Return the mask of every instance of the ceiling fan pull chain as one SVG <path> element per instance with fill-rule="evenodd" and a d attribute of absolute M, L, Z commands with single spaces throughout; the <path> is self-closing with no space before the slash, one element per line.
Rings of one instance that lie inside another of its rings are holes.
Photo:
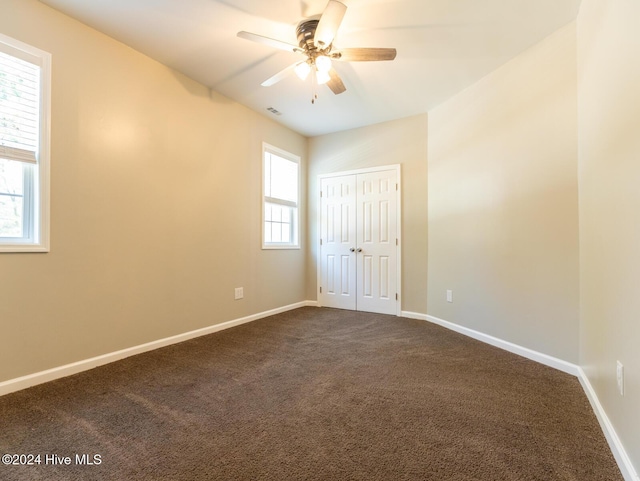
<path fill-rule="evenodd" d="M 318 97 L 317 94 L 317 81 L 314 70 L 313 72 L 312 70 L 311 81 L 311 92 L 312 96 L 311 101 L 312 105 L 315 105 L 315 101 L 316 101 Z"/>

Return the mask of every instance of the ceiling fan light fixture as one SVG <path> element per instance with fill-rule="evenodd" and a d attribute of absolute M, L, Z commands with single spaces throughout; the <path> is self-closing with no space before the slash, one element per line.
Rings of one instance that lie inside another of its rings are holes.
<path fill-rule="evenodd" d="M 306 62 L 301 62 L 296 66 L 294 70 L 296 74 L 300 79 L 304 81 L 308 76 L 311 70 L 311 66 Z"/>
<path fill-rule="evenodd" d="M 330 79 L 330 76 L 328 72 L 320 70 L 316 70 L 316 75 L 317 83 L 320 85 L 326 84 Z"/>
<path fill-rule="evenodd" d="M 324 72 L 328 73 L 331 68 L 332 64 L 331 59 L 327 56 L 323 55 L 316 57 L 315 61 L 318 71 Z"/>
<path fill-rule="evenodd" d="M 318 98 L 315 89 L 318 85 L 326 85 L 336 95 L 346 92 L 346 88 L 341 78 L 332 65 L 332 61 L 377 61 L 394 60 L 397 52 L 395 48 L 346 48 L 336 49 L 333 44 L 347 9 L 346 5 L 338 0 L 328 0 L 328 4 L 322 14 L 312 16 L 300 21 L 296 28 L 297 46 L 278 40 L 244 31 L 238 32 L 238 37 L 292 53 L 303 55 L 307 58 L 292 64 L 260 84 L 266 87 L 272 86 L 294 72 L 303 81 L 307 80 L 311 73 L 311 82 L 314 92 L 312 103 Z"/>

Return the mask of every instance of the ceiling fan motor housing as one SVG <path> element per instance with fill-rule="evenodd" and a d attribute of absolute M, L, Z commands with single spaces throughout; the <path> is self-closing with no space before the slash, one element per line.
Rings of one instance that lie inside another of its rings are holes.
<path fill-rule="evenodd" d="M 314 38 L 317 26 L 319 22 L 319 16 L 304 20 L 297 25 L 296 32 L 298 41 L 300 47 L 306 51 L 312 51 L 316 50 L 316 46 L 314 44 Z"/>

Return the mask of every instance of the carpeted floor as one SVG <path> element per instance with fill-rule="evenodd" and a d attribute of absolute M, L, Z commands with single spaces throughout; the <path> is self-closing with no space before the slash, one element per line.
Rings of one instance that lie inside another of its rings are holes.
<path fill-rule="evenodd" d="M 138 356 L 0 398 L 0 453 L 41 455 L 39 466 L 0 466 L 0 480 L 407 480 L 460 481 L 537 480 L 616 481 L 623 480 L 588 402 L 576 378 L 428 323 L 382 315 L 326 309 L 303 308 Z M 68 455 L 71 465 L 51 464 Z M 83 454 L 95 464 L 79 464 Z"/>

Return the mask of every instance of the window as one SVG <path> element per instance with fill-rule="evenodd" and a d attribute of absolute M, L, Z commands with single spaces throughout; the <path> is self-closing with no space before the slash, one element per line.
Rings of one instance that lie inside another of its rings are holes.
<path fill-rule="evenodd" d="M 299 157 L 276 148 L 267 144 L 263 144 L 263 248 L 299 248 L 298 212 L 299 192 Z"/>
<path fill-rule="evenodd" d="M 26 252 L 49 251 L 49 201 L 48 197 L 49 181 L 49 121 L 51 56 L 47 53 L 0 34 L 0 252 Z"/>

